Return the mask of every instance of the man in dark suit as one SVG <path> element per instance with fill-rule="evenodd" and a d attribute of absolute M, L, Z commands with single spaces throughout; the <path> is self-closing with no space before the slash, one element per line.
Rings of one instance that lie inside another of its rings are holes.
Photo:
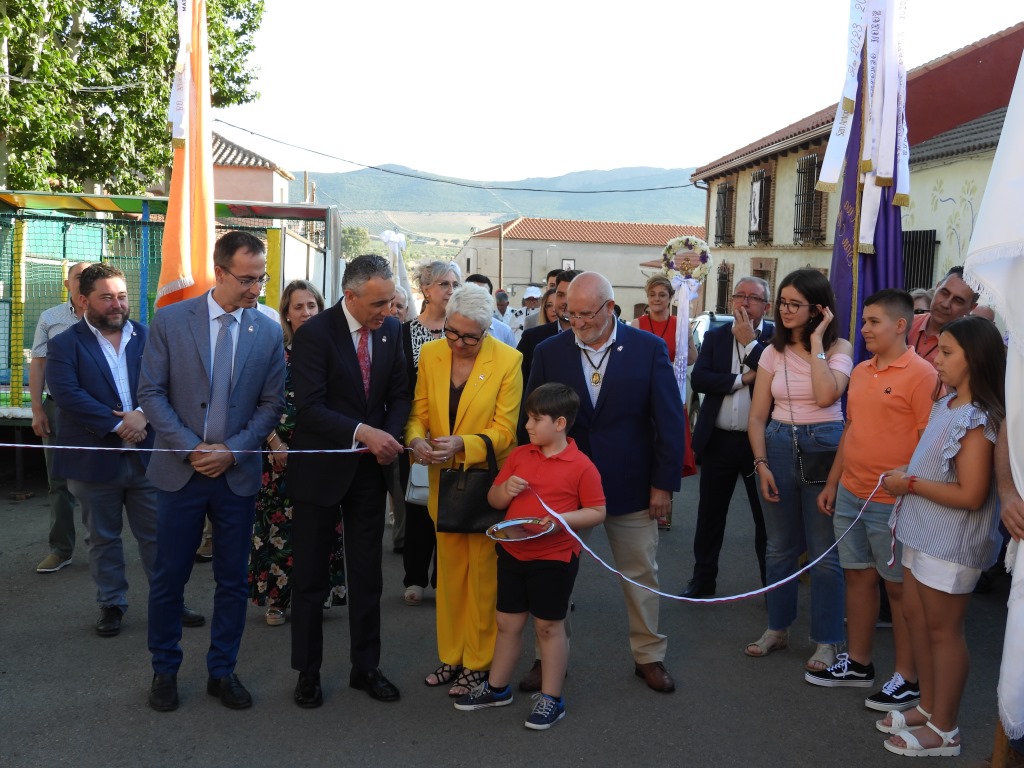
<path fill-rule="evenodd" d="M 121 534 L 125 513 L 137 542 L 147 581 L 152 576 L 156 553 L 156 489 L 145 476 L 150 454 L 137 448 L 152 448 L 154 433 L 147 428 L 147 418 L 137 403 L 138 378 L 148 330 L 142 323 L 132 323 L 124 273 L 102 262 L 83 269 L 76 276 L 79 290 L 75 293 L 83 319 L 49 340 L 46 357 L 46 379 L 58 408 L 58 420 L 62 444 L 89 449 L 102 448 L 111 450 L 56 451 L 52 468 L 56 477 L 66 479 L 70 490 L 79 501 L 86 530 L 91 574 L 96 586 L 101 615 L 95 629 L 101 637 L 116 637 L 128 607 L 128 587 Z M 185 622 L 202 624 L 203 617 L 186 609 Z"/>
<path fill-rule="evenodd" d="M 567 315 L 567 293 L 569 285 L 575 277 L 581 274 L 581 270 L 564 270 L 559 272 L 556 281 L 555 305 L 557 318 L 554 322 L 541 324 L 524 331 L 516 348 L 523 354 L 522 368 L 524 382 L 528 381 L 534 352 L 537 345 L 571 327 Z"/>
<path fill-rule="evenodd" d="M 380 701 L 398 701 L 400 691 L 380 672 L 380 600 L 383 588 L 382 551 L 387 483 L 384 468 L 405 453 L 400 441 L 411 406 L 399 321 L 388 310 L 396 289 L 388 261 L 377 255 L 363 255 L 348 263 L 342 282 L 344 300 L 305 323 L 295 335 L 290 361 L 297 413 L 292 449 L 302 451 L 366 448 L 364 453 L 296 453 L 288 463 L 288 486 L 294 506 L 292 529 L 294 564 L 292 574 L 292 667 L 300 673 L 293 697 L 299 706 L 310 709 L 323 703 L 320 675 L 323 654 L 322 605 L 328 591 L 328 559 L 340 513 L 344 526 L 350 630 L 351 685 Z"/>
<path fill-rule="evenodd" d="M 761 581 L 765 583 L 766 530 L 752 463 L 753 457 L 747 434 L 747 418 L 759 358 L 774 330 L 774 325 L 763 318 L 769 303 L 768 284 L 761 278 L 743 277 L 737 283 L 732 296 L 734 321 L 731 327 L 723 326 L 706 333 L 692 373 L 691 383 L 693 390 L 705 395 L 693 434 L 693 450 L 701 456 L 700 495 L 693 547 L 695 562 L 692 579 L 680 595 L 695 598 L 706 597 L 715 594 L 719 555 L 724 538 L 728 510 L 738 476 L 743 479 L 755 525 L 755 546 Z"/>
<path fill-rule="evenodd" d="M 285 366 L 281 328 L 255 308 L 262 287 L 267 281 L 265 247 L 260 239 L 246 232 L 229 232 L 216 242 L 213 255 L 216 283 L 211 292 L 161 308 L 155 315 L 143 357 L 138 399 L 157 435 L 147 474 L 157 488 L 157 559 L 150 591 L 148 640 L 154 672 L 148 704 L 160 712 L 178 708 L 177 675 L 183 656 L 180 644 L 183 594 L 203 532 L 205 518 L 209 516 L 217 544 L 212 555 L 216 586 L 209 653 L 207 691 L 232 710 L 251 706 L 252 698 L 234 672 L 246 617 L 247 569 L 255 511 L 255 496 L 261 484 L 261 445 L 283 414 Z"/>
<path fill-rule="evenodd" d="M 604 524 L 617 570 L 639 583 L 657 589 L 658 520 L 666 517 L 671 507 L 671 493 L 679 490 L 685 443 L 683 406 L 663 340 L 615 321 L 613 286 L 599 273 L 585 271 L 573 280 L 567 290 L 567 312 L 574 333 L 557 335 L 537 346 L 523 401 L 539 385 L 552 381 L 570 385 L 580 396 L 581 408 L 569 435 L 600 470 L 607 502 L 607 517 Z M 676 687 L 664 664 L 668 638 L 658 632 L 659 598 L 650 592 L 622 581 L 627 607 L 635 672 L 655 691 L 669 693 Z M 527 440 L 521 425 L 520 443 Z"/>

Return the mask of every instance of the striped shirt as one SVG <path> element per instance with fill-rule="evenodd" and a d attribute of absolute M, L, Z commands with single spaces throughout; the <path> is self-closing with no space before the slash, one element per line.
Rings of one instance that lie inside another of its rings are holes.
<path fill-rule="evenodd" d="M 937 558 L 972 568 L 985 569 L 995 562 L 1001 545 L 998 524 L 995 484 L 991 480 L 988 496 L 980 508 L 972 511 L 945 506 L 916 495 L 905 495 L 896 515 L 896 538 L 903 544 Z M 973 404 L 951 408 L 948 403 L 956 396 L 954 392 L 941 399 L 933 406 L 928 424 L 911 459 L 907 472 L 920 478 L 948 483 L 957 481 L 955 458 L 960 448 L 960 442 L 968 430 L 982 426 L 986 439 L 995 444 L 998 432 L 989 424 L 987 414 Z"/>
<path fill-rule="evenodd" d="M 72 305 L 69 301 L 46 309 L 40 314 L 34 334 L 32 352 L 32 358 L 46 359 L 48 341 L 77 323 L 79 319 L 75 313 Z"/>

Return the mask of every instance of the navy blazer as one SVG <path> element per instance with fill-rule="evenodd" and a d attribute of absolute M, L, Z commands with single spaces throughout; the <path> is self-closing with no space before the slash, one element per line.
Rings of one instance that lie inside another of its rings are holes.
<path fill-rule="evenodd" d="M 411 405 L 401 327 L 397 319 L 388 316 L 381 328 L 372 332 L 372 360 L 369 399 L 365 394 L 356 350 L 340 300 L 336 305 L 313 317 L 301 326 L 294 336 L 290 361 L 296 411 L 296 423 L 291 445 L 294 450 L 314 450 L 351 448 L 354 431 L 359 423 L 386 431 L 401 442 Z M 295 454 L 290 457 L 287 469 L 288 489 L 292 499 L 325 506 L 339 503 L 353 481 L 362 454 Z"/>
<path fill-rule="evenodd" d="M 734 338 L 731 325 L 724 325 L 708 332 L 705 336 L 691 375 L 691 386 L 693 390 L 705 395 L 692 436 L 693 448 L 696 453 L 702 453 L 709 441 L 725 396 L 732 393 L 736 375 L 732 371 L 734 352 Z M 764 319 L 762 329 L 754 347 L 745 359 L 746 366 L 756 370 L 761 355 L 774 331 L 774 323 Z"/>
<path fill-rule="evenodd" d="M 125 410 L 109 365 L 99 342 L 83 319 L 65 331 L 50 339 L 47 346 L 46 379 L 50 393 L 58 406 L 57 429 L 60 444 L 92 448 L 123 448 L 124 442 L 113 430 L 122 419 L 112 413 Z M 111 451 L 81 451 L 55 450 L 53 472 L 56 477 L 98 483 L 113 481 L 121 469 Z M 148 334 L 147 326 L 132 320 L 132 333 L 125 348 L 130 393 L 133 399 L 132 408 L 139 407 L 137 395 L 142 356 Z M 145 439 L 136 447 L 151 448 L 154 441 L 154 430 L 149 428 Z M 143 451 L 140 455 L 145 465 L 149 462 L 151 452 Z"/>
<path fill-rule="evenodd" d="M 534 351 L 539 344 L 546 340 L 559 334 L 560 328 L 558 320 L 533 327 L 524 331 L 516 348 L 523 355 L 522 366 L 524 383 L 528 380 L 531 370 Z"/>
<path fill-rule="evenodd" d="M 672 492 L 680 489 L 685 443 L 685 431 L 682 399 L 669 361 L 665 342 L 657 336 L 620 323 L 616 327 L 616 341 L 612 346 L 596 406 L 591 404 L 588 381 L 584 379 L 581 355 L 573 332 L 560 333 L 536 346 L 523 402 L 534 388 L 548 382 L 561 382 L 570 385 L 581 398 L 580 410 L 569 435 L 598 468 L 605 493 L 608 515 L 623 515 L 650 508 L 651 487 Z M 519 444 L 529 442 L 524 427 L 526 415 L 520 415 Z"/>

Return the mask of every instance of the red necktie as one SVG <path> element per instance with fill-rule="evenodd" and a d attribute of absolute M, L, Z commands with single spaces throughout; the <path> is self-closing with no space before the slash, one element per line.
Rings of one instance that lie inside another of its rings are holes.
<path fill-rule="evenodd" d="M 371 365 L 368 340 L 369 338 L 369 329 L 363 326 L 359 331 L 359 341 L 357 349 L 357 355 L 360 367 L 365 395 L 368 399 L 370 390 L 370 375 Z"/>

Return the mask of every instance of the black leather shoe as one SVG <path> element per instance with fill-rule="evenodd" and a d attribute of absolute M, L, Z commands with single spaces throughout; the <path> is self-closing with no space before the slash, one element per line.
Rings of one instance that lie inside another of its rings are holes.
<path fill-rule="evenodd" d="M 350 674 L 350 687 L 361 690 L 365 690 L 370 696 L 376 700 L 384 702 L 393 702 L 399 700 L 400 696 L 399 690 L 383 675 L 382 671 L 378 668 L 368 672 L 362 672 L 353 668 Z"/>
<path fill-rule="evenodd" d="M 715 583 L 710 583 L 702 582 L 692 579 L 680 594 L 681 597 L 692 598 L 700 598 L 709 597 L 715 595 L 716 589 Z"/>
<path fill-rule="evenodd" d="M 244 709 L 252 706 L 252 697 L 242 684 L 236 674 L 232 673 L 220 678 L 209 677 L 207 685 L 208 694 L 219 697 L 225 706 L 232 709 Z"/>
<path fill-rule="evenodd" d="M 296 704 L 303 708 L 316 708 L 321 706 L 323 702 L 319 673 L 314 673 L 304 674 L 300 673 L 294 692 L 294 699 Z"/>
<path fill-rule="evenodd" d="M 186 627 L 199 627 L 205 625 L 205 616 L 193 610 L 186 606 L 184 606 L 182 612 L 182 625 Z"/>
<path fill-rule="evenodd" d="M 96 631 L 99 636 L 104 637 L 112 637 L 119 634 L 122 622 L 123 612 L 118 606 L 107 606 L 101 608 L 102 614 L 96 625 Z"/>
<path fill-rule="evenodd" d="M 150 707 L 154 710 L 164 712 L 177 710 L 179 703 L 176 681 L 176 674 L 172 674 L 154 674 L 148 701 Z"/>

